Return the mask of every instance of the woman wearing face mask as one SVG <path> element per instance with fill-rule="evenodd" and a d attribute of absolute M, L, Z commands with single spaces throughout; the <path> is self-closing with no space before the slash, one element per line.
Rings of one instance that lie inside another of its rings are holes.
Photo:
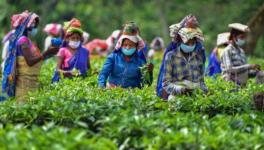
<path fill-rule="evenodd" d="M 216 47 L 215 47 L 210 55 L 208 62 L 208 65 L 206 70 L 206 74 L 209 76 L 213 77 L 217 74 L 220 74 L 221 72 L 220 60 L 222 53 L 229 43 L 229 38 L 230 34 L 229 32 L 225 32 L 225 33 L 218 34 L 217 39 Z"/>
<path fill-rule="evenodd" d="M 82 44 L 82 40 L 83 42 L 82 36 L 83 32 L 81 28 L 80 29 L 81 25 L 78 27 L 71 26 L 66 29 L 65 44 L 65 46 L 61 48 L 60 49 L 57 55 L 58 59 L 57 64 L 57 66 L 52 82 L 56 82 L 60 80 L 61 75 L 65 77 L 69 77 L 70 78 L 76 76 L 81 76 L 85 77 L 87 75 L 87 71 L 90 69 L 90 65 L 89 54 L 88 50 L 83 47 Z"/>
<path fill-rule="evenodd" d="M 160 37 L 155 37 L 152 41 L 150 47 L 152 48 L 148 51 L 148 55 L 147 55 L 149 60 L 154 60 L 155 55 L 158 56 L 162 55 L 164 48 L 164 42 L 162 38 Z"/>
<path fill-rule="evenodd" d="M 241 48 L 243 47 L 246 41 L 246 33 L 250 31 L 249 30 L 248 26 L 238 23 L 232 23 L 234 24 L 229 24 L 230 29 L 231 27 L 230 36 L 230 43 L 225 49 L 221 57 L 221 69 L 223 70 L 222 75 L 223 78 L 228 81 L 232 81 L 238 84 L 239 85 L 245 85 L 249 77 L 253 77 L 260 73 L 262 74 L 260 70 L 260 65 L 256 64 L 248 64 L 247 61 L 246 56 L 243 49 Z"/>
<path fill-rule="evenodd" d="M 54 47 L 51 47 L 41 55 L 39 48 L 31 42 L 30 38 L 33 38 L 37 33 L 37 29 L 39 21 L 39 17 L 35 13 L 31 13 L 27 11 L 20 14 L 13 15 L 11 20 L 11 24 L 14 31 L 9 39 L 9 44 L 6 61 L 5 60 L 2 82 L 2 96 L 6 97 L 11 97 L 15 96 L 18 102 L 25 102 L 24 95 L 30 91 L 32 91 L 38 87 L 38 79 L 41 63 L 41 61 L 48 57 L 57 53 L 58 48 Z"/>
<path fill-rule="evenodd" d="M 130 88 L 141 88 L 142 84 L 142 75 L 140 70 L 140 66 L 141 67 L 146 64 L 145 59 L 140 56 L 138 52 L 141 49 L 145 46 L 141 44 L 140 45 L 141 39 L 138 34 L 133 32 L 132 30 L 133 30 L 131 26 L 127 26 L 126 28 L 119 39 L 118 42 L 121 46 L 121 47 L 113 51 L 107 58 L 99 75 L 98 80 L 99 87 L 101 87 L 105 88 L 106 86 L 111 88 L 115 87 Z M 149 73 L 152 73 L 153 67 L 154 66 L 150 64 L 149 63 L 148 68 Z M 108 85 L 107 83 L 108 80 Z"/>
<path fill-rule="evenodd" d="M 185 94 L 191 92 L 195 89 L 199 88 L 206 92 L 207 92 L 207 88 L 204 82 L 204 71 L 205 57 L 204 53 L 205 51 L 203 46 L 201 42 L 203 41 L 203 36 L 201 30 L 197 27 L 198 23 L 195 17 L 191 15 L 189 24 L 182 25 L 182 28 L 178 23 L 179 30 L 175 33 L 178 37 L 177 36 L 176 48 L 170 51 L 165 53 L 164 59 L 164 68 L 160 71 L 163 73 L 162 84 L 162 98 L 166 99 L 168 98 L 170 99 L 179 94 Z"/>
<path fill-rule="evenodd" d="M 144 41 L 140 35 L 140 31 L 139 28 L 136 23 L 132 21 L 133 22 L 128 22 L 124 24 L 121 31 L 121 35 L 126 34 L 130 34 L 137 35 L 138 39 L 139 39 L 138 46 L 140 49 L 137 50 L 137 55 L 146 63 L 147 61 L 146 56 L 147 50 L 148 52 L 148 47 L 146 42 Z M 116 50 L 120 49 L 122 45 L 122 41 L 118 40 L 115 46 L 115 50 Z"/>

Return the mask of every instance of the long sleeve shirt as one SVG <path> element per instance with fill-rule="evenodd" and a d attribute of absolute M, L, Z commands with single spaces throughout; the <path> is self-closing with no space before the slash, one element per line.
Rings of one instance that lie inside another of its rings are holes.
<path fill-rule="evenodd" d="M 229 44 L 225 49 L 221 57 L 221 62 L 222 76 L 224 79 L 236 82 L 240 84 L 242 84 L 246 82 L 248 78 L 248 73 L 251 65 L 249 64 L 247 64 L 247 59 L 243 49 L 239 48 L 235 48 L 232 44 Z"/>
<path fill-rule="evenodd" d="M 142 59 L 136 54 L 135 54 L 131 57 L 130 61 L 126 61 L 125 58 L 124 54 L 120 51 L 116 52 L 114 52 L 110 54 L 107 58 L 99 75 L 98 79 L 98 83 L 99 87 L 105 87 L 107 82 L 107 81 L 111 84 L 118 86 L 120 86 L 123 88 L 129 88 L 129 87 L 133 88 L 137 87 L 140 88 L 141 86 L 142 79 L 141 78 L 142 76 L 140 71 L 140 67 L 142 67 L 145 63 L 146 62 Z"/>
<path fill-rule="evenodd" d="M 178 48 L 178 50 L 175 50 L 170 52 L 166 54 L 165 61 L 164 74 L 162 82 L 163 89 L 170 95 L 181 94 L 182 90 L 185 88 L 193 89 L 197 88 L 201 88 L 203 91 L 207 91 L 207 88 L 204 82 L 204 63 L 202 54 L 201 54 L 197 51 L 191 52 L 187 60 L 183 55 L 182 51 Z"/>

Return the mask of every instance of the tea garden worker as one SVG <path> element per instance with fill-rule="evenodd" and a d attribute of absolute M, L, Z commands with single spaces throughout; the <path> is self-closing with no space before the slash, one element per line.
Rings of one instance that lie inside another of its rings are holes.
<path fill-rule="evenodd" d="M 37 29 L 39 22 L 39 16 L 31 12 L 25 11 L 20 14 L 16 14 L 12 16 L 11 21 L 12 29 L 15 31 L 11 33 L 9 40 L 9 45 L 3 71 L 2 86 L 2 93 L 1 97 L 6 97 L 4 98 L 12 97 L 16 97 L 17 102 L 21 103 L 25 102 L 24 96 L 29 92 L 34 90 L 38 88 L 38 79 L 40 70 L 41 62 L 46 58 L 57 53 L 58 51 L 58 47 L 54 47 L 53 45 L 46 51 L 42 54 L 35 44 L 34 45 L 30 38 L 34 38 L 37 33 Z"/>
<path fill-rule="evenodd" d="M 151 48 L 148 52 L 148 59 L 153 60 L 155 55 L 157 55 L 162 54 L 165 46 L 164 47 L 164 42 L 162 38 L 160 37 L 155 37 L 152 41 L 150 45 Z"/>
<path fill-rule="evenodd" d="M 218 34 L 217 38 L 216 47 L 215 47 L 210 55 L 207 69 L 206 70 L 206 74 L 209 76 L 215 76 L 217 74 L 221 74 L 221 59 L 220 61 L 223 52 L 225 48 L 226 48 L 229 43 L 230 32 L 225 32 L 223 33 Z"/>
<path fill-rule="evenodd" d="M 230 43 L 225 49 L 221 57 L 221 62 L 222 76 L 225 80 L 234 82 L 239 85 L 245 85 L 249 77 L 254 77 L 263 75 L 263 71 L 261 71 L 260 65 L 256 64 L 249 64 L 247 63 L 247 59 L 244 51 L 242 47 L 245 45 L 246 41 L 246 37 L 249 30 L 248 26 L 238 23 L 231 23 L 233 24 L 229 24 L 229 28 L 231 28 L 230 35 Z"/>
<path fill-rule="evenodd" d="M 70 28 L 74 28 L 81 29 L 81 25 L 82 25 L 79 19 L 75 18 L 73 18 L 69 21 L 67 21 L 63 23 L 62 37 L 61 41 L 62 39 L 62 43 L 61 47 L 66 47 L 68 44 L 67 40 L 65 40 L 67 32 L 68 29 Z M 84 41 L 83 39 L 82 44 Z M 83 30 L 82 31 L 83 33 Z"/>
<path fill-rule="evenodd" d="M 185 25 L 182 26 L 178 23 L 179 30 L 174 34 L 178 34 L 178 38 L 177 40 L 175 49 L 171 50 L 165 54 L 164 63 L 164 67 L 162 71 L 163 75 L 162 82 L 162 98 L 167 100 L 167 98 L 171 99 L 180 94 L 186 94 L 191 92 L 195 89 L 201 89 L 205 92 L 207 92 L 207 88 L 204 82 L 204 75 L 205 55 L 205 51 L 202 42 L 204 39 L 201 31 L 198 27 L 198 22 L 194 16 L 189 16 L 185 22 Z"/>
<path fill-rule="evenodd" d="M 138 47 L 141 48 L 137 50 L 137 55 L 144 60 L 145 64 L 147 61 L 146 56 L 148 49 L 147 43 L 144 41 L 140 35 L 140 30 L 138 26 L 135 22 L 131 21 L 132 22 L 128 22 L 124 24 L 121 31 L 121 35 L 126 34 L 131 34 L 136 35 L 139 40 L 138 43 Z M 115 50 L 120 49 L 122 44 L 122 41 L 118 40 L 115 46 Z"/>
<path fill-rule="evenodd" d="M 83 30 L 81 28 L 80 29 L 81 25 L 80 23 L 79 27 L 71 27 L 67 28 L 65 38 L 65 46 L 61 47 L 57 55 L 58 59 L 57 64 L 57 66 L 52 82 L 56 82 L 59 81 L 61 76 L 70 78 L 76 76 L 83 76 L 83 77 L 87 76 L 88 71 L 91 69 L 90 65 L 89 52 L 87 49 L 82 46 L 83 38 L 82 39 L 83 34 Z"/>
<path fill-rule="evenodd" d="M 107 58 L 99 75 L 98 79 L 98 83 L 99 87 L 105 88 L 106 87 L 112 88 L 116 87 L 129 88 L 141 88 L 142 86 L 142 74 L 140 70 L 140 67 L 144 66 L 146 64 L 145 59 L 140 56 L 138 52 L 140 50 L 144 47 L 144 44 L 140 43 L 142 39 L 141 39 L 137 33 L 133 32 L 133 28 L 129 28 L 132 26 L 127 26 L 125 32 L 123 31 L 121 36 L 118 41 L 120 48 L 114 50 Z M 152 64 L 148 64 L 148 70 L 152 75 L 153 70 L 153 66 Z"/>
<path fill-rule="evenodd" d="M 62 37 L 63 31 L 62 25 L 60 24 L 54 23 L 50 23 L 52 24 L 48 24 L 44 27 L 43 31 L 47 34 L 47 38 L 46 36 L 44 46 L 44 51 L 46 51 L 51 45 L 52 41 L 50 41 L 54 38 L 57 38 Z"/>

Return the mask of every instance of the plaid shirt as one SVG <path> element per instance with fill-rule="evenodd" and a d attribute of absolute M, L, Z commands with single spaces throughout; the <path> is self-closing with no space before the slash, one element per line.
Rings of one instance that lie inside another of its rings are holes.
<path fill-rule="evenodd" d="M 225 49 L 222 54 L 221 59 L 221 67 L 223 71 L 222 73 L 222 77 L 227 80 L 236 82 L 239 84 L 245 83 L 248 78 L 249 68 L 250 66 L 247 62 L 246 56 L 242 48 L 236 48 L 231 44 L 229 44 Z"/>
<path fill-rule="evenodd" d="M 204 91 L 207 91 L 207 87 L 205 86 L 204 79 L 204 63 L 202 54 L 197 51 L 195 51 L 189 54 L 189 56 L 188 60 L 185 58 L 181 50 L 177 49 L 179 50 L 169 52 L 165 57 L 165 61 L 164 74 L 162 82 L 163 89 L 170 95 L 181 94 L 183 89 L 186 88 L 200 88 Z"/>

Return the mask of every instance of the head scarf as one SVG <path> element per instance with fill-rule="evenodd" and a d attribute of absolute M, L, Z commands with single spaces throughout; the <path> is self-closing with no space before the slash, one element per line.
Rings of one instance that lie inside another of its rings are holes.
<path fill-rule="evenodd" d="M 118 39 L 115 49 L 120 49 L 122 46 L 122 42 L 123 44 L 124 39 L 128 39 L 135 43 L 137 43 L 137 50 L 140 50 L 144 48 L 145 47 L 145 43 L 142 38 L 138 35 L 139 30 L 137 26 L 134 22 L 131 22 L 126 24 L 125 23 L 121 37 Z"/>
<path fill-rule="evenodd" d="M 174 24 L 169 27 L 170 32 L 170 36 L 172 39 L 172 41 L 177 41 L 178 36 L 180 36 L 183 41 L 189 40 L 190 39 L 194 37 L 202 41 L 204 40 L 202 33 L 202 32 L 198 26 L 199 26 L 199 24 L 195 16 L 191 15 L 189 15 L 182 19 L 180 23 Z"/>
<path fill-rule="evenodd" d="M 65 22 L 64 24 L 64 27 L 63 27 L 66 34 L 66 37 L 72 34 L 73 33 L 78 33 L 82 36 L 84 31 L 81 29 L 81 23 L 78 19 L 74 18 L 70 21 L 69 22 Z"/>
<path fill-rule="evenodd" d="M 249 32 L 250 30 L 248 26 L 240 23 L 233 23 L 228 25 L 229 28 L 237 30 L 243 32 Z"/>
<path fill-rule="evenodd" d="M 185 43 L 189 40 L 194 39 L 192 38 L 196 38 L 201 41 L 204 41 L 204 39 L 202 31 L 198 28 L 181 28 L 178 33 L 180 36 L 183 42 Z"/>
<path fill-rule="evenodd" d="M 52 24 L 48 24 L 44 27 L 43 31 L 48 34 L 50 34 L 54 36 L 58 36 L 60 33 L 62 29 L 62 25 L 61 24 L 51 23 Z"/>
<path fill-rule="evenodd" d="M 70 21 L 64 22 L 63 30 L 64 29 L 66 32 L 70 27 L 81 28 L 82 24 L 81 24 L 80 20 L 79 20 L 75 18 L 71 19 Z"/>
<path fill-rule="evenodd" d="M 150 45 L 151 48 L 157 50 L 165 48 L 164 47 L 164 42 L 162 38 L 160 37 L 155 37 L 152 41 Z"/>
<path fill-rule="evenodd" d="M 64 39 L 69 36 L 74 32 L 76 32 L 80 34 L 82 37 L 83 33 L 83 30 L 81 28 L 81 23 L 78 19 L 74 18 L 69 21 L 63 23 L 63 39 Z M 62 43 L 62 47 L 66 47 L 67 45 L 67 41 L 64 40 Z"/>
<path fill-rule="evenodd" d="M 68 28 L 68 30 L 66 32 L 66 36 L 68 36 L 72 34 L 73 33 L 79 33 L 82 37 L 83 33 L 83 30 L 81 28 L 72 27 Z"/>
<path fill-rule="evenodd" d="M 26 26 L 26 28 L 30 28 L 33 24 L 33 22 L 37 19 L 39 19 L 39 16 L 37 14 L 33 13 L 30 12 L 26 10 L 27 11 L 25 11 L 22 13 L 13 15 L 11 18 L 11 23 L 12 29 L 14 29 L 18 27 L 31 15 L 31 17 Z"/>
<path fill-rule="evenodd" d="M 217 35 L 217 44 L 216 42 L 217 46 L 220 46 L 224 44 L 228 44 L 229 40 L 230 33 L 228 32 L 223 32 L 225 33 L 221 33 Z"/>
<path fill-rule="evenodd" d="M 138 35 L 121 35 L 121 36 L 118 41 L 115 48 L 118 49 L 122 47 L 122 43 L 123 43 L 125 39 L 129 39 L 131 41 L 135 43 L 137 43 L 137 50 L 140 50 L 144 48 L 145 46 L 145 44 L 142 38 Z"/>

